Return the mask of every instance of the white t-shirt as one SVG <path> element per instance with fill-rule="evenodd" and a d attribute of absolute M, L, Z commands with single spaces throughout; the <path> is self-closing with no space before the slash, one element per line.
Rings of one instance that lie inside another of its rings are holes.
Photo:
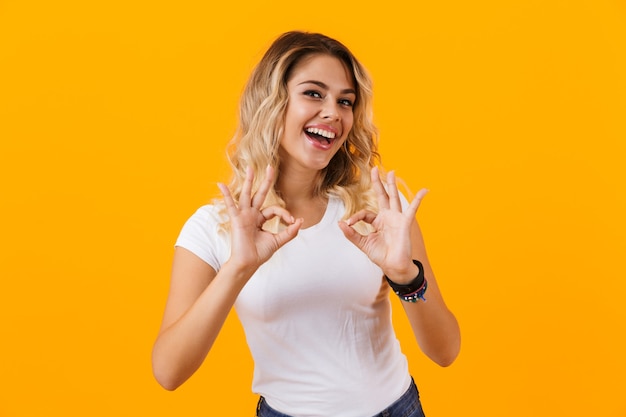
<path fill-rule="evenodd" d="M 345 210 L 341 200 L 331 197 L 322 220 L 316 225 L 299 231 L 298 236 L 280 249 L 253 275 L 236 300 L 235 307 L 242 323 L 255 364 L 252 390 L 264 397 L 271 407 L 283 413 L 296 417 L 362 417 L 376 414 L 399 398 L 408 388 L 411 381 L 406 358 L 402 352 L 392 326 L 388 286 L 379 267 L 370 261 L 365 254 L 344 237 L 337 224 Z M 191 251 L 217 270 L 230 257 L 229 233 L 221 229 L 219 224 L 224 218 L 219 215 L 216 206 L 202 206 L 185 224 L 176 244 Z"/>

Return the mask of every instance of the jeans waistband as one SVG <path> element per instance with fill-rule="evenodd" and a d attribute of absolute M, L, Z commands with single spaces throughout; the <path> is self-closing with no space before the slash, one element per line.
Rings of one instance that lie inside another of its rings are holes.
<path fill-rule="evenodd" d="M 424 417 L 424 415 L 419 397 L 419 392 L 412 378 L 410 387 L 407 390 L 402 396 L 388 407 L 372 417 Z M 265 400 L 265 398 L 261 396 L 257 405 L 257 409 L 256 416 L 259 417 L 292 417 L 282 413 L 270 407 Z"/>

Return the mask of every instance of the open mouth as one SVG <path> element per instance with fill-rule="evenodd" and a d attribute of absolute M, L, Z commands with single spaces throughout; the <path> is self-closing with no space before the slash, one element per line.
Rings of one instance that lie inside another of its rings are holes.
<path fill-rule="evenodd" d="M 337 135 L 333 132 L 322 129 L 316 128 L 306 128 L 305 131 L 306 135 L 311 139 L 318 142 L 322 145 L 328 146 L 332 144 L 336 136 Z"/>

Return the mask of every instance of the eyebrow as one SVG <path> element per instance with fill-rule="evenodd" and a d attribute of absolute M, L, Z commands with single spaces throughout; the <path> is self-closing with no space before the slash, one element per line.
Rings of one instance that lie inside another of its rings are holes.
<path fill-rule="evenodd" d="M 298 85 L 307 84 L 312 84 L 316 85 L 321 88 L 328 90 L 329 88 L 326 84 L 320 81 L 314 80 L 307 80 L 298 84 Z M 356 95 L 356 91 L 351 88 L 347 88 L 349 89 L 344 89 L 340 91 L 343 94 L 352 94 Z"/>

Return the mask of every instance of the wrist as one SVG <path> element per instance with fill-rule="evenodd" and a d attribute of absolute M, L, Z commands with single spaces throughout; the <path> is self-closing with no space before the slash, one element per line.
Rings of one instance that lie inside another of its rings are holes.
<path fill-rule="evenodd" d="M 422 263 L 417 260 L 413 260 L 413 264 L 417 267 L 418 271 L 417 275 L 409 283 L 402 284 L 395 282 L 385 275 L 386 280 L 396 295 L 398 295 L 403 301 L 415 303 L 419 299 L 426 301 L 424 297 L 428 284 L 426 280 Z"/>
<path fill-rule="evenodd" d="M 248 265 L 246 265 L 233 261 L 232 259 L 225 262 L 222 266 L 220 270 L 223 274 L 229 276 L 229 280 L 233 283 L 236 283 L 242 287 L 243 287 L 256 271 L 259 268 Z"/>
<path fill-rule="evenodd" d="M 401 270 L 390 271 L 389 273 L 385 273 L 385 277 L 389 280 L 398 285 L 406 285 L 412 282 L 419 274 L 421 269 L 421 262 L 419 266 L 415 263 L 420 261 L 413 261 L 407 269 Z"/>

